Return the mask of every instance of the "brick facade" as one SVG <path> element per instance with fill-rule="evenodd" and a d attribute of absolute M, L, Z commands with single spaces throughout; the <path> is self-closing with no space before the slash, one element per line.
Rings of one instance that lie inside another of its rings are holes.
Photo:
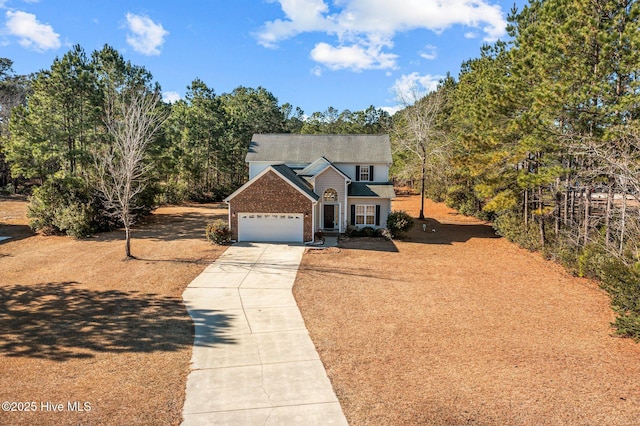
<path fill-rule="evenodd" d="M 270 170 L 239 193 L 229 201 L 229 207 L 231 212 L 230 225 L 232 232 L 232 239 L 238 240 L 238 213 L 301 213 L 305 215 L 303 227 L 304 241 L 313 241 L 312 216 L 313 202 L 290 184 L 275 173 Z"/>

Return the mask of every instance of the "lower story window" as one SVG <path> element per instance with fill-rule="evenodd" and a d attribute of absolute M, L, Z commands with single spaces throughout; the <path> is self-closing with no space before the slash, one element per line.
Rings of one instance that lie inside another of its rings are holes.
<path fill-rule="evenodd" d="M 361 225 L 365 224 L 368 225 L 375 225 L 375 216 L 376 210 L 375 205 L 355 205 L 355 225 Z"/>

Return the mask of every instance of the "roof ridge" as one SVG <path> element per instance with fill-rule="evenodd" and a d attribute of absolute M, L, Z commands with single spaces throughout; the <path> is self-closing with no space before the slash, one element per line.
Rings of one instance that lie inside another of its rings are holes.
<path fill-rule="evenodd" d="M 364 135 L 344 134 L 254 134 L 252 138 L 246 158 L 246 162 L 257 161 L 281 161 L 289 164 L 294 163 L 305 163 L 309 164 L 319 159 L 323 158 L 331 163 L 381 163 L 392 164 L 392 156 L 389 134 Z"/>

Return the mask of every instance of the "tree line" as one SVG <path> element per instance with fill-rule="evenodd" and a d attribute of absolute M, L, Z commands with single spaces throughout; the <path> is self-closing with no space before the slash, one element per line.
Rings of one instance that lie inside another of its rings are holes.
<path fill-rule="evenodd" d="M 108 45 L 88 55 L 81 46 L 77 45 L 60 58 L 56 58 L 50 68 L 25 76 L 15 75 L 9 58 L 0 58 L 0 189 L 6 192 L 24 191 L 32 193 L 29 211 L 33 228 L 47 232 L 64 232 L 76 236 L 83 236 L 102 229 L 123 225 L 124 216 L 115 214 L 104 187 L 106 169 L 113 177 L 115 165 L 125 166 L 115 155 L 125 151 L 118 144 L 119 130 L 128 111 L 122 110 L 119 119 L 113 122 L 113 93 L 125 93 L 121 105 L 131 106 L 138 97 L 131 95 L 142 91 L 156 100 L 162 92 L 150 71 L 125 60 L 119 52 Z M 161 125 L 145 141 L 141 161 L 145 185 L 137 187 L 130 206 L 134 213 L 145 213 L 159 203 L 177 203 L 185 200 L 218 201 L 243 184 L 248 174 L 244 160 L 253 133 L 379 133 L 385 131 L 391 121 L 389 114 L 373 107 L 360 111 L 339 111 L 331 107 L 323 112 L 316 112 L 307 117 L 302 109 L 279 103 L 277 98 L 265 88 L 238 87 L 229 93 L 218 94 L 201 79 L 195 78 L 187 88 L 186 97 L 174 103 L 154 102 L 154 107 L 146 115 L 162 116 Z M 111 164 L 104 163 L 111 156 Z"/>
<path fill-rule="evenodd" d="M 405 174 L 419 182 L 424 171 L 426 193 L 433 198 L 444 200 L 459 211 L 492 221 L 498 233 L 530 249 L 541 250 L 549 257 L 560 261 L 580 275 L 599 278 L 612 295 L 613 303 L 620 315 L 616 323 L 620 333 L 640 338 L 640 6 L 636 0 L 531 0 L 523 10 L 512 10 L 508 19 L 509 42 L 501 41 L 482 47 L 479 57 L 463 63 L 458 79 L 447 76 L 438 88 L 394 116 L 395 174 Z M 425 126 L 425 117 L 431 118 Z"/>
<path fill-rule="evenodd" d="M 619 333 L 640 337 L 640 10 L 637 0 L 532 0 L 521 10 L 510 10 L 507 40 L 483 46 L 478 56 L 463 63 L 457 79 L 448 75 L 432 93 L 415 95 L 394 117 L 374 107 L 354 112 L 332 108 L 309 115 L 287 103 L 282 104 L 265 88 L 240 87 L 219 95 L 197 77 L 189 86 L 185 98 L 172 104 L 157 103 L 166 118 L 148 143 L 144 156 L 148 186 L 137 194 L 134 206 L 142 213 L 158 203 L 186 200 L 219 200 L 244 183 L 246 176 L 244 158 L 253 133 L 391 133 L 394 152 L 392 174 L 396 180 L 415 183 L 427 197 L 444 201 L 461 212 L 490 220 L 499 234 L 565 264 L 579 275 L 597 277 L 612 295 Z M 77 45 L 48 68 L 28 77 L 13 74 L 10 59 L 0 59 L 0 186 L 14 190 L 17 186 L 36 182 L 29 211 L 35 227 L 82 235 L 101 227 L 114 226 L 113 215 L 105 214 L 104 198 L 97 197 L 99 170 L 96 154 L 115 144 L 105 120 L 106 90 L 113 84 L 138 86 L 158 95 L 160 88 L 147 69 L 131 64 L 109 45 L 88 55 Z"/>

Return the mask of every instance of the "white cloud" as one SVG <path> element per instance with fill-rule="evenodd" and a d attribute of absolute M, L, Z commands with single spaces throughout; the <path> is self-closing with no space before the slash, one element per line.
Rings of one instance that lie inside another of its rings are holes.
<path fill-rule="evenodd" d="M 429 44 L 424 47 L 424 49 L 418 54 L 423 58 L 429 60 L 433 60 L 437 58 L 437 47 Z"/>
<path fill-rule="evenodd" d="M 162 94 L 162 100 L 167 103 L 174 103 L 180 100 L 181 99 L 181 95 L 177 92 L 173 91 L 164 91 Z"/>
<path fill-rule="evenodd" d="M 396 100 L 404 104 L 412 104 L 426 94 L 437 89 L 440 80 L 445 76 L 425 74 L 427 75 L 421 75 L 416 72 L 414 72 L 408 75 L 403 75 L 398 79 L 395 82 L 391 89 L 391 90 L 396 96 Z"/>
<path fill-rule="evenodd" d="M 315 61 L 324 65 L 333 70 L 344 69 L 350 69 L 356 71 L 360 71 L 366 69 L 383 69 L 395 67 L 395 62 L 397 55 L 381 52 L 381 46 L 376 45 L 368 47 L 361 45 L 342 46 L 334 47 L 326 43 L 318 43 L 311 52 L 311 56 Z"/>
<path fill-rule="evenodd" d="M 437 32 L 441 32 L 455 25 L 461 25 L 481 29 L 486 35 L 486 39 L 494 40 L 505 33 L 506 22 L 503 16 L 500 6 L 490 4 L 485 0 L 451 0 L 447 1 L 427 0 L 405 0 L 400 8 L 396 0 L 347 0 L 345 10 L 340 15 L 350 15 L 353 29 L 367 32 L 384 31 L 388 34 L 415 29 L 425 29 Z"/>
<path fill-rule="evenodd" d="M 276 47 L 278 42 L 295 36 L 301 33 L 316 31 L 327 31 L 330 25 L 327 19 L 324 15 L 329 9 L 323 0 L 278 0 L 287 19 L 266 22 L 262 31 L 256 34 L 259 44 L 268 47 Z"/>
<path fill-rule="evenodd" d="M 126 15 L 127 23 L 127 27 L 130 32 L 127 36 L 127 42 L 136 52 L 150 56 L 160 54 L 160 50 L 169 32 L 165 30 L 161 24 L 153 22 L 149 17 L 127 13 Z"/>
<path fill-rule="evenodd" d="M 384 48 L 390 49 L 393 38 L 397 33 L 419 29 L 425 29 L 440 33 L 455 25 L 461 25 L 484 33 L 484 41 L 494 41 L 505 34 L 506 22 L 500 6 L 488 4 L 488 0 L 451 0 L 446 2 L 435 0 L 405 0 L 400 7 L 396 0 L 334 0 L 333 5 L 337 10 L 332 13 L 326 0 L 269 0 L 279 3 L 286 17 L 266 22 L 256 36 L 260 44 L 267 47 L 277 47 L 278 43 L 302 33 L 321 32 L 337 38 L 337 42 L 333 46 L 331 52 L 337 54 L 342 60 L 326 61 L 325 53 L 329 52 L 329 44 L 325 42 L 317 44 L 312 52 L 312 58 L 325 59 L 324 63 L 334 69 L 350 68 L 357 71 L 366 68 L 357 66 L 363 64 L 375 68 L 394 68 L 396 56 L 391 53 L 383 52 Z M 436 53 L 428 49 L 423 53 L 428 59 Z M 345 53 L 352 53 L 355 57 L 350 57 Z"/>
<path fill-rule="evenodd" d="M 21 11 L 6 11 L 6 18 L 7 16 L 6 27 L 7 33 L 14 36 L 19 37 L 19 44 L 26 48 L 32 49 L 36 51 L 42 52 L 46 50 L 59 48 L 61 44 L 59 38 L 59 34 L 55 33 L 51 25 L 39 23 L 35 15 Z"/>
<path fill-rule="evenodd" d="M 388 107 L 382 107 L 378 108 L 381 109 L 386 112 L 391 116 L 392 116 L 397 112 L 403 109 L 405 107 L 402 105 L 396 105 L 398 106 Z"/>

